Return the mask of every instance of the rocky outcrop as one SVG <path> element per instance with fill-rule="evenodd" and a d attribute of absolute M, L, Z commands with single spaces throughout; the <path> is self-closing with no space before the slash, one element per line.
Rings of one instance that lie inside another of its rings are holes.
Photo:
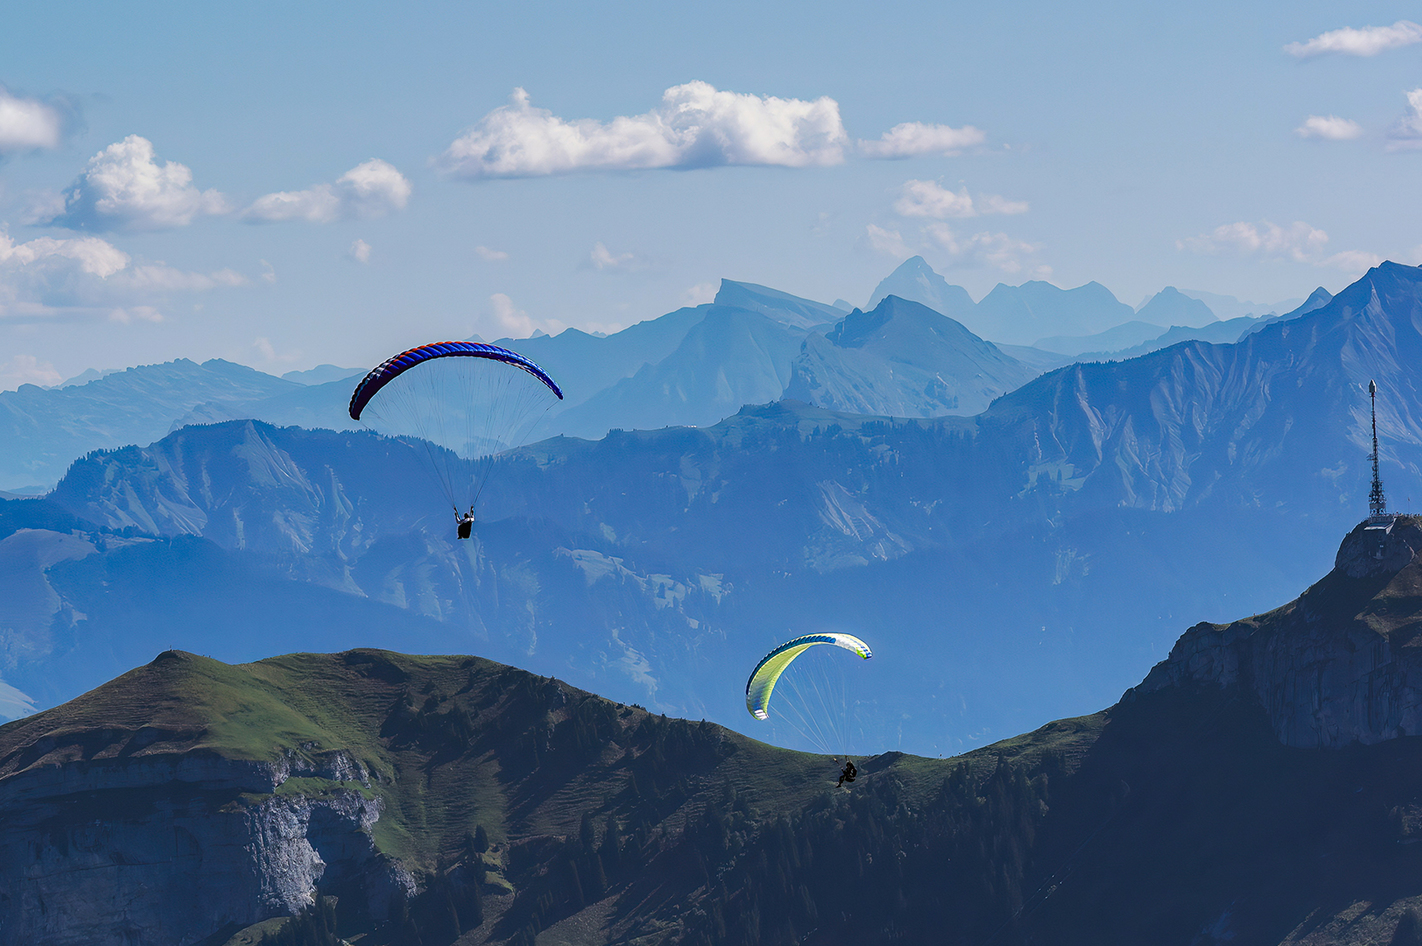
<path fill-rule="evenodd" d="M 405 869 L 376 850 L 370 831 L 382 813 L 380 801 L 369 792 L 365 769 L 338 751 L 313 761 L 293 756 L 260 764 L 191 751 L 183 754 L 43 765 L 0 779 L 0 942 L 7 946 L 100 946 L 140 943 L 190 944 L 224 928 L 240 928 L 270 917 L 292 915 L 313 902 L 317 893 L 354 893 L 379 919 L 396 890 L 414 893 L 414 880 Z M 286 791 L 292 775 L 304 778 L 302 791 Z"/>
<path fill-rule="evenodd" d="M 1237 688 L 1262 704 L 1280 741 L 1289 746 L 1309 748 L 1372 744 L 1402 736 L 1422 734 L 1422 656 L 1417 649 L 1422 617 L 1422 517 L 1400 516 L 1360 524 L 1342 541 L 1332 572 L 1293 602 L 1277 610 L 1226 625 L 1202 623 L 1188 630 L 1133 694 L 1187 686 Z"/>

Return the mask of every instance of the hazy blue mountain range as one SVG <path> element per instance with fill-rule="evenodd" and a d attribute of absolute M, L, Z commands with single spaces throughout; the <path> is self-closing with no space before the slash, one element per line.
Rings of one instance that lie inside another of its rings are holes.
<path fill-rule="evenodd" d="M 723 279 L 713 303 L 758 312 L 791 327 L 809 330 L 828 326 L 840 320 L 846 313 L 834 306 L 816 302 L 763 286 Z"/>
<path fill-rule="evenodd" d="M 857 311 L 843 318 L 826 336 L 807 335 L 783 396 L 840 412 L 908 417 L 929 417 L 949 414 L 972 415 L 984 410 L 993 399 L 1016 388 L 1038 374 L 953 320 L 925 306 L 890 294 L 869 313 Z"/>
<path fill-rule="evenodd" d="M 1030 281 L 1014 288 L 1000 283 L 975 305 L 964 288 L 950 285 L 919 256 L 905 261 L 876 288 L 868 304 L 872 308 L 890 294 L 921 303 L 963 324 L 974 334 L 995 343 L 1027 346 L 1044 337 L 1091 335 L 1136 319 L 1134 310 L 1096 282 L 1066 291 L 1043 281 Z"/>
<path fill-rule="evenodd" d="M 316 385 L 360 377 L 369 369 L 345 368 L 329 364 L 322 364 L 310 369 L 289 371 L 280 376 L 285 380 L 294 381 L 306 385 Z"/>
<path fill-rule="evenodd" d="M 1145 323 L 1130 323 L 1097 335 L 1080 338 L 1043 339 L 1037 345 L 1051 351 L 1060 351 L 1070 354 L 1078 361 L 1124 360 L 1169 347 L 1180 342 L 1195 340 L 1221 344 L 1232 343 L 1272 322 L 1297 317 L 1325 305 L 1333 296 L 1320 286 L 1301 305 L 1284 315 L 1247 316 L 1208 322 L 1198 326 L 1176 324 L 1134 344 L 1122 347 L 1119 342 L 1137 332 L 1144 334 Z"/>
<path fill-rule="evenodd" d="M 756 731 L 740 703 L 747 663 L 786 635 L 833 627 L 860 632 L 877 650 L 858 693 L 864 740 L 953 750 L 1109 699 L 1163 654 L 1184 621 L 1262 611 L 1284 600 L 1327 562 L 1329 541 L 1367 508 L 1367 379 L 1377 377 L 1384 478 L 1399 507 L 1419 492 L 1422 401 L 1407 368 L 1421 355 L 1419 269 L 1384 264 L 1314 313 L 1266 326 L 1233 346 L 1188 342 L 1122 363 L 1068 366 L 1030 382 L 975 417 L 901 421 L 836 413 L 792 402 L 747 409 L 712 428 L 617 432 L 597 442 L 558 437 L 506 457 L 486 493 L 476 540 L 459 545 L 406 447 L 365 434 L 316 433 L 240 423 L 184 430 L 151 447 L 96 455 L 76 466 L 51 499 L 95 534 L 194 536 L 273 578 L 309 583 L 441 621 L 455 641 L 471 635 L 486 653 L 644 704 Z M 12 630 L 6 682 L 45 705 L 56 665 L 95 684 L 126 664 L 83 642 L 120 614 L 96 606 L 116 591 L 76 565 L 48 566 L 28 551 L 7 567 L 51 578 L 47 612 Z M 230 659 L 248 659 L 302 639 L 291 627 L 213 642 L 187 615 L 165 614 L 164 594 L 150 592 L 150 633 Z"/>
<path fill-rule="evenodd" d="M 548 420 L 543 429 L 595 439 L 615 427 L 638 429 L 712 424 L 748 403 L 761 403 L 780 398 L 791 375 L 791 365 L 809 332 L 753 310 L 715 304 L 702 307 L 701 318 L 686 334 L 676 349 L 658 362 L 645 364 L 635 373 Z"/>
<path fill-rule="evenodd" d="M 1290 312 L 1304 304 L 1305 300 L 1296 297 L 1272 303 L 1260 303 L 1238 299 L 1237 297 L 1193 289 L 1182 289 L 1181 293 L 1189 297 L 1203 301 L 1220 321 L 1243 317 L 1259 317 Z"/>
<path fill-rule="evenodd" d="M 1402 517 L 1352 529 L 1323 578 L 1282 606 L 1225 623 L 1195 623 L 1145 678 L 1105 710 L 1057 721 L 949 760 L 882 751 L 859 756 L 855 781 L 836 786 L 841 760 L 774 748 L 709 723 L 669 718 L 479 657 L 409 655 L 374 649 L 292 654 L 237 666 L 173 649 L 63 705 L 0 728 L 0 942 L 36 946 L 120 946 L 137 941 L 226 946 L 264 942 L 331 944 L 337 935 L 372 946 L 635 942 L 655 946 L 941 943 L 951 946 L 1128 943 L 1410 944 L 1422 931 L 1422 832 L 1417 787 L 1422 771 L 1418 585 L 1422 582 L 1422 523 Z"/>
<path fill-rule="evenodd" d="M 970 322 L 965 322 L 975 333 L 990 340 L 1026 345 L 1048 335 L 1078 335 L 1095 333 L 1135 319 L 1134 309 L 1120 301 L 1105 287 L 1094 281 L 1067 291 L 1044 281 L 1030 281 L 1014 288 L 1000 283 L 977 304 Z"/>
<path fill-rule="evenodd" d="M 915 256 L 901 264 L 877 286 L 866 305 L 866 309 L 873 310 L 889 295 L 895 295 L 903 299 L 918 302 L 942 314 L 961 322 L 971 322 L 975 304 L 964 288 L 950 284 L 930 267 L 921 256 Z"/>
<path fill-rule="evenodd" d="M 497 340 L 526 353 L 558 378 L 567 398 L 550 411 L 534 437 L 560 433 L 597 438 L 611 429 L 711 424 L 744 405 L 782 397 L 802 354 L 808 365 L 847 353 L 819 340 L 846 316 L 842 310 L 762 286 L 725 280 L 712 304 L 678 310 L 606 337 L 570 329 L 555 337 L 540 333 L 531 338 Z M 89 450 L 147 441 L 179 426 L 252 418 L 275 424 L 334 429 L 360 429 L 345 415 L 352 381 L 362 370 L 325 365 L 278 379 L 245 369 L 202 367 L 211 376 L 195 381 L 191 364 L 179 361 L 168 366 L 147 366 L 138 374 L 91 371 L 56 391 L 32 387 L 0 397 L 0 410 L 23 441 L 0 468 L 0 489 L 47 488 L 71 461 Z M 826 378 L 847 371 L 840 383 L 858 393 L 847 397 L 809 395 L 811 400 L 881 412 L 973 412 L 1014 385 L 1019 371 L 977 370 L 983 342 L 965 337 L 962 345 L 932 344 L 894 352 L 888 335 L 876 343 L 877 365 L 819 365 Z M 1042 283 L 999 288 L 989 308 L 1053 318 L 1085 305 L 1116 305 L 1100 287 L 1064 292 Z M 1094 359 L 1119 347 L 1120 327 L 1093 345 L 1090 339 L 1054 340 L 1065 355 L 1005 343 L 996 349 L 1033 373 L 1052 369 L 1077 358 Z M 956 295 L 920 258 L 906 262 L 878 291 L 898 280 L 912 293 L 935 287 L 928 304 L 972 313 L 978 310 L 959 286 Z M 1174 329 L 1162 341 L 1132 349 L 1131 355 L 1180 340 Z M 890 365 L 916 366 L 894 375 Z M 861 362 L 872 353 L 866 348 L 854 354 Z"/>
<path fill-rule="evenodd" d="M 534 432 L 535 437 L 562 434 L 598 438 L 611 429 L 711 424 L 747 405 L 781 398 L 806 339 L 830 330 L 846 316 L 838 309 L 761 286 L 725 280 L 713 304 L 681 309 L 606 337 L 570 329 L 558 335 L 496 341 L 531 357 L 557 378 L 566 395 Z M 245 384 L 192 383 L 193 365 L 177 363 L 143 369 L 147 384 L 138 390 L 123 372 L 71 390 L 45 391 L 27 386 L 23 397 L 0 395 L 0 410 L 8 404 L 13 430 L 25 432 L 26 441 L 8 469 L 0 465 L 0 485 L 11 489 L 52 482 L 71 461 L 89 450 L 149 441 L 176 427 L 252 418 L 283 426 L 335 429 L 361 429 L 346 413 L 352 386 L 362 371 L 326 366 L 279 379 L 243 368 L 234 372 Z M 915 364 L 924 377 L 891 377 L 886 364 L 856 379 L 861 388 L 876 383 L 883 389 L 877 409 L 888 412 L 904 401 L 903 384 L 933 383 L 943 391 L 920 406 L 925 413 L 936 403 L 950 404 L 959 390 L 976 392 L 951 412 L 968 414 L 1055 360 L 1033 361 L 1030 370 L 998 366 L 981 373 L 977 359 L 1002 360 L 1000 355 L 965 353 L 986 351 L 983 342 L 960 331 L 961 346 L 936 343 L 930 347 L 936 362 L 905 337 L 905 351 L 893 352 L 892 338 L 881 339 L 874 349 L 885 358 Z M 74 410 L 86 423 L 50 423 Z"/>
<path fill-rule="evenodd" d="M 1182 293 L 1173 287 L 1167 286 L 1136 310 L 1137 319 L 1149 323 L 1170 326 L 1203 327 L 1217 321 L 1218 317 L 1205 302 Z"/>
<path fill-rule="evenodd" d="M 1091 352 L 1120 350 L 1151 341 L 1166 331 L 1165 327 L 1137 320 L 1133 320 L 1095 334 L 1084 336 L 1056 336 L 1039 339 L 1033 347 L 1054 353 L 1070 356 Z"/>
<path fill-rule="evenodd" d="M 55 482 L 74 459 L 89 451 L 135 443 L 147 443 L 168 433 L 177 419 L 207 400 L 250 400 L 298 389 L 302 386 L 240 365 L 215 359 L 199 364 L 183 358 L 172 362 L 113 372 L 82 384 L 47 390 L 34 385 L 24 385 L 15 391 L 0 392 L 0 442 L 6 445 L 0 453 L 0 484 L 12 488 Z"/>

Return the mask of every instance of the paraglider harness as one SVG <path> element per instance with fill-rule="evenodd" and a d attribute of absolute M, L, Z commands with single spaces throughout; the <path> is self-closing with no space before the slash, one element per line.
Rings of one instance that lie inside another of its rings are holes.
<path fill-rule="evenodd" d="M 843 770 L 840 775 L 837 787 L 841 787 L 846 782 L 853 782 L 857 776 L 857 770 L 852 760 L 846 759 L 846 763 Z"/>
<path fill-rule="evenodd" d="M 471 505 L 468 513 L 464 515 L 459 515 L 457 507 L 455 511 L 458 525 L 457 530 L 458 538 L 462 540 L 471 538 L 472 526 L 475 521 L 474 507 Z"/>

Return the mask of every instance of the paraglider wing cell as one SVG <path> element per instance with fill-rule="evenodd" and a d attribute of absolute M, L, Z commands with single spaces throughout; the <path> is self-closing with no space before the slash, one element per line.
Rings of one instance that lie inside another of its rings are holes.
<path fill-rule="evenodd" d="M 866 643 L 853 635 L 838 633 L 826 633 L 802 636 L 782 644 L 761 660 L 749 678 L 746 689 L 746 702 L 748 711 L 757 719 L 764 720 L 768 718 L 768 704 L 777 681 L 791 663 L 808 648 L 822 644 L 834 645 L 852 652 L 865 659 L 872 657 L 872 652 Z"/>

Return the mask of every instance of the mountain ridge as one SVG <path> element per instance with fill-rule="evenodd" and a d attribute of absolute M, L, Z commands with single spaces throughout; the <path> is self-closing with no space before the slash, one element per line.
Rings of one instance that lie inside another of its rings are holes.
<path fill-rule="evenodd" d="M 1416 689 L 1388 666 L 1418 664 L 1411 648 L 1396 646 L 1370 667 L 1347 644 L 1375 629 L 1340 627 L 1328 615 L 1369 612 L 1409 635 L 1422 625 L 1422 526 L 1414 516 L 1346 536 L 1330 573 L 1276 613 L 1244 619 L 1256 637 L 1272 621 L 1301 611 L 1318 633 L 1303 637 L 1278 624 L 1274 685 L 1201 655 L 1202 624 L 1185 632 L 1172 655 L 1106 711 L 1058 721 L 950 760 L 892 753 L 859 758 L 860 778 L 847 789 L 833 785 L 839 761 L 776 749 L 703 722 L 669 719 L 475 656 L 412 656 L 372 649 L 278 657 L 238 666 L 172 650 L 64 705 L 0 728 L 0 940 L 37 946 L 107 946 L 159 932 L 180 944 L 239 942 L 323 902 L 331 927 L 371 944 L 532 943 L 542 932 L 567 943 L 763 944 L 934 941 L 950 944 L 1149 942 L 1172 946 L 1215 940 L 1285 944 L 1407 942 L 1422 904 L 1421 741 L 1385 724 L 1374 743 L 1299 742 L 1300 730 L 1270 726 L 1276 683 L 1290 696 L 1292 716 L 1327 724 L 1358 683 L 1370 684 L 1378 701 L 1422 712 Z M 1358 676 L 1314 672 L 1320 642 Z M 1288 683 L 1317 679 L 1323 701 Z"/>

